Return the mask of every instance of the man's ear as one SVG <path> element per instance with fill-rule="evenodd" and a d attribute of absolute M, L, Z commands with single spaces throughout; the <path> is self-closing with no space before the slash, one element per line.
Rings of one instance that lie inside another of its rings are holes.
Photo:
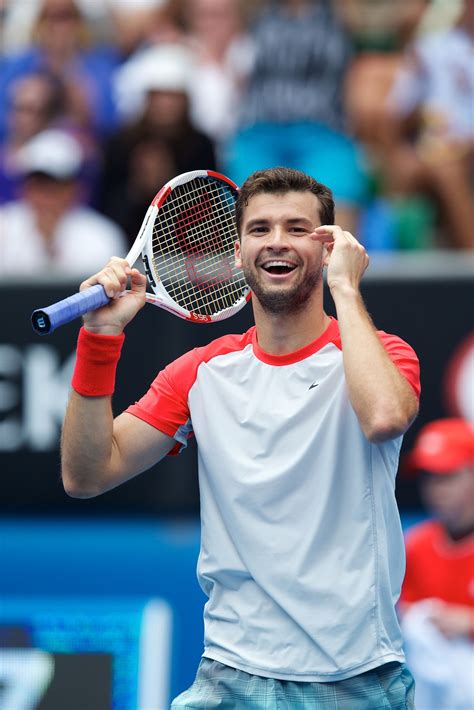
<path fill-rule="evenodd" d="M 237 240 L 234 245 L 235 263 L 236 267 L 240 269 L 242 268 L 241 251 L 241 244 L 239 240 Z"/>

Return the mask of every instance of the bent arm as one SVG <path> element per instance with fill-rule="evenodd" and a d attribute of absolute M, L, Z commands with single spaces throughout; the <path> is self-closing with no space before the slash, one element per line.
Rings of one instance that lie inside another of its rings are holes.
<path fill-rule="evenodd" d="M 393 362 L 383 345 L 364 305 L 359 291 L 355 289 L 335 287 L 332 292 L 336 307 L 341 338 L 345 375 L 350 400 L 366 438 L 376 444 L 404 434 L 418 414 L 418 398 L 408 381 Z"/>
<path fill-rule="evenodd" d="M 327 282 L 335 304 L 341 338 L 345 376 L 350 400 L 366 438 L 374 444 L 398 437 L 406 431 L 418 413 L 418 399 L 410 384 L 391 359 L 381 342 L 363 302 L 360 290 L 360 282 L 369 262 L 368 256 L 363 246 L 348 232 L 335 225 L 325 225 L 315 229 L 314 238 L 326 243 Z"/>
<path fill-rule="evenodd" d="M 69 401 L 63 427 L 61 445 L 62 479 L 65 490 L 72 497 L 85 498 L 94 497 L 115 487 L 144 471 L 163 458 L 171 449 L 175 443 L 174 439 L 164 434 L 131 414 L 123 413 L 114 419 L 112 414 L 111 397 L 85 397 L 73 391 Z"/>
<path fill-rule="evenodd" d="M 173 439 L 130 414 L 124 413 L 114 419 L 112 411 L 111 398 L 115 382 L 115 370 L 123 340 L 123 329 L 145 303 L 146 278 L 137 270 L 131 268 L 125 260 L 113 256 L 104 269 L 81 285 L 81 290 L 100 282 L 112 300 L 106 306 L 84 316 L 84 327 L 79 336 L 73 386 L 64 421 L 61 445 L 62 477 L 65 490 L 70 496 L 84 498 L 93 497 L 113 488 L 142 472 L 165 456 L 175 443 Z M 131 281 L 131 291 L 121 298 L 128 277 Z"/>

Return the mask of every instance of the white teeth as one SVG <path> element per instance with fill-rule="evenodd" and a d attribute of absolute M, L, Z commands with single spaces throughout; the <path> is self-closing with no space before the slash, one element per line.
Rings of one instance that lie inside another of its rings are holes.
<path fill-rule="evenodd" d="M 294 265 L 287 262 L 281 261 L 272 261 L 270 262 L 266 262 L 262 265 L 264 268 L 277 267 L 285 267 L 292 268 L 295 266 Z"/>

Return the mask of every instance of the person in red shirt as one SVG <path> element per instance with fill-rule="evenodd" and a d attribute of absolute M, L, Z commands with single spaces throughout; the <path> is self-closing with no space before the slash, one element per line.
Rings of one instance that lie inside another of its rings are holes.
<path fill-rule="evenodd" d="M 472 709 L 474 705 L 474 543 L 474 427 L 464 419 L 452 419 L 434 420 L 420 431 L 410 458 L 410 464 L 420 475 L 421 494 L 427 509 L 433 514 L 433 518 L 409 530 L 406 539 L 407 567 L 399 605 L 407 653 L 417 685 L 417 709 L 430 710 L 435 707 L 450 710 Z"/>

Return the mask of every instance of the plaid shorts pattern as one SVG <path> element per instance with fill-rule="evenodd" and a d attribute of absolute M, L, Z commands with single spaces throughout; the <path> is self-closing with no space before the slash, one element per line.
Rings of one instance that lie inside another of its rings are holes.
<path fill-rule="evenodd" d="M 391 662 L 348 679 L 334 682 L 306 682 L 284 681 L 256 676 L 224 665 L 216 661 L 204 658 L 201 662 L 193 685 L 174 700 L 171 706 L 171 710 L 339 710 L 414 710 L 414 680 L 406 666 L 397 662 Z"/>

